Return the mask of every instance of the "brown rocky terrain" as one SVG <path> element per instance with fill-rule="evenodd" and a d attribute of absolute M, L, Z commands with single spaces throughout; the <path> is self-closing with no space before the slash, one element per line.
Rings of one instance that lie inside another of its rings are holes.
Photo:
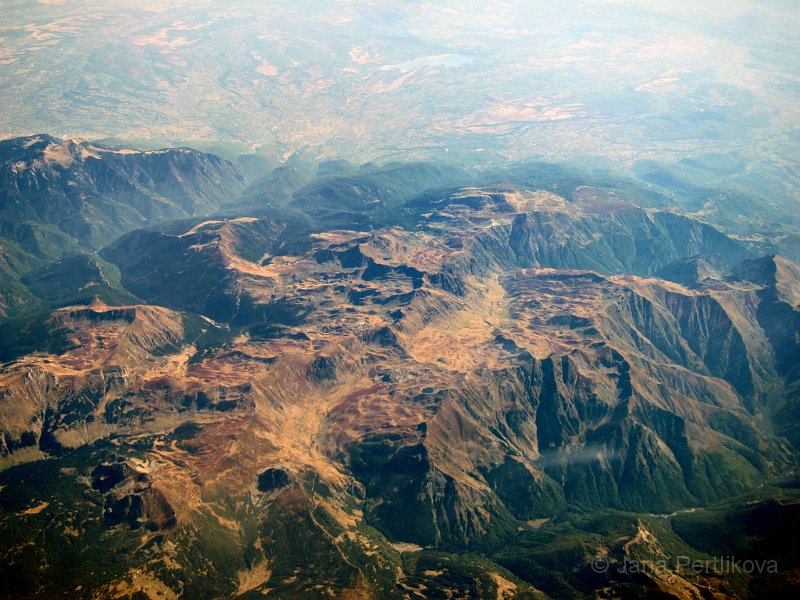
<path fill-rule="evenodd" d="M 484 559 L 439 569 L 451 552 L 489 552 L 570 510 L 670 513 L 741 495 L 789 469 L 796 456 L 791 426 L 778 433 L 773 416 L 793 410 L 798 354 L 800 268 L 781 256 L 747 261 L 745 249 L 712 229 L 671 213 L 645 210 L 590 193 L 570 202 L 552 193 L 497 189 L 469 189 L 403 204 L 402 211 L 416 219 L 415 228 L 387 227 L 371 231 L 330 230 L 309 233 L 304 251 L 280 251 L 292 221 L 252 217 L 209 219 L 166 231 L 135 231 L 102 252 L 119 266 L 124 286 L 151 305 L 107 306 L 101 302 L 58 309 L 44 324 L 50 335 L 64 338 L 64 351 L 24 355 L 5 365 L 0 376 L 0 422 L 6 466 L 50 456 L 69 463 L 58 476 L 86 489 L 84 508 L 104 534 L 134 545 L 123 565 L 96 568 L 80 580 L 104 597 L 165 594 L 300 597 L 428 597 L 426 589 L 454 597 L 535 597 L 537 584 Z M 705 277 L 688 287 L 650 276 L 664 266 L 699 254 L 727 277 Z M 654 575 L 648 584 L 679 597 L 701 597 L 697 580 L 689 576 L 667 582 Z M 623 548 L 666 543 L 638 524 Z M 79 544 L 91 534 L 60 516 L 61 534 Z M 213 568 L 221 575 L 201 594 L 200 573 Z M 24 544 L 6 551 L 6 565 L 26 557 Z M 578 564 L 585 569 L 593 553 L 587 549 Z M 464 576 L 440 581 L 441 572 Z"/>

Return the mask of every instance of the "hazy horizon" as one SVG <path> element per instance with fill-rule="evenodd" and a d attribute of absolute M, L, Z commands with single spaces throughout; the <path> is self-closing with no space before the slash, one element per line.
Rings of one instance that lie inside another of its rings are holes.
<path fill-rule="evenodd" d="M 6 1 L 0 20 L 0 102 L 6 109 L 0 117 L 1 137 L 40 133 L 62 136 L 227 148 L 234 152 L 258 151 L 279 157 L 305 147 L 321 155 L 363 158 L 421 156 L 447 149 L 467 155 L 482 153 L 509 159 L 534 155 L 553 160 L 593 156 L 627 168 L 641 159 L 671 160 L 689 155 L 735 152 L 758 169 L 770 171 L 769 162 L 796 163 L 800 125 L 800 44 L 797 39 L 798 11 L 789 2 L 712 2 L 699 7 L 690 2 L 598 1 L 551 4 L 544 2 L 121 2 L 80 0 L 69 2 Z"/>

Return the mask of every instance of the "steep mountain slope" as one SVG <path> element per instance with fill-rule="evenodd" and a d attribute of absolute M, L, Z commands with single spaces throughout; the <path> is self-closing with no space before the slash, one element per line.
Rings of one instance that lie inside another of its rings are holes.
<path fill-rule="evenodd" d="M 279 320 L 280 316 L 272 313 L 282 309 L 269 299 L 270 289 L 275 287 L 270 267 L 270 259 L 285 243 L 308 238 L 302 235 L 302 223 L 292 219 L 269 220 L 242 217 L 231 219 L 214 219 L 202 221 L 177 234 L 140 230 L 123 237 L 100 252 L 106 259 L 115 262 L 122 268 L 125 288 L 154 303 L 199 313 L 220 320 Z M 256 289 L 258 298 L 248 293 L 248 289 Z M 255 288 L 247 286 L 249 281 L 255 281 Z"/>
<path fill-rule="evenodd" d="M 0 319 L 24 312 L 49 299 L 29 288 L 22 279 L 28 271 L 70 254 L 95 250 L 127 231 L 165 220 L 205 214 L 240 194 L 243 184 L 242 177 L 230 163 L 215 156 L 186 149 L 141 152 L 124 149 L 103 147 L 79 140 L 62 141 L 46 135 L 0 141 Z"/>
<path fill-rule="evenodd" d="M 59 230 L 79 240 L 82 245 L 97 248 L 122 233 L 150 222 L 207 213 L 241 190 L 242 180 L 231 164 L 215 156 L 186 149 L 141 152 L 100 147 L 80 140 L 63 141 L 44 135 L 3 141 L 0 145 L 0 213 L 5 221 L 30 222 L 55 225 Z"/>
<path fill-rule="evenodd" d="M 263 216 L 290 203 L 294 193 L 312 181 L 316 176 L 318 167 L 315 161 L 310 157 L 295 153 L 284 162 L 267 173 L 256 178 L 244 189 L 240 197 L 231 200 L 220 207 L 219 212 L 224 215 L 243 216 Z"/>

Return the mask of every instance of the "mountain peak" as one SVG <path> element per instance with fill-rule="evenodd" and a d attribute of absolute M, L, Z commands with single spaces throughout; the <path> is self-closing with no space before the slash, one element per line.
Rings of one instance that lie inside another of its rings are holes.
<path fill-rule="evenodd" d="M 774 254 L 744 261 L 734 268 L 731 273 L 731 278 L 735 280 L 742 280 L 773 289 L 779 298 L 793 306 L 800 306 L 800 266 L 783 256 Z"/>
<path fill-rule="evenodd" d="M 182 148 L 150 152 L 108 147 L 81 138 L 59 139 L 46 134 L 0 141 L 0 179 L 4 182 L 0 198 L 0 216 L 3 220 L 38 227 L 56 227 L 84 248 L 97 249 L 124 233 L 156 221 L 190 217 L 209 213 L 241 191 L 244 181 L 232 163 L 213 155 Z"/>
<path fill-rule="evenodd" d="M 719 274 L 715 268 L 706 260 L 701 256 L 696 256 L 678 260 L 668 264 L 663 267 L 656 272 L 656 276 L 677 283 L 690 287 L 694 287 L 706 281 L 720 278 Z"/>

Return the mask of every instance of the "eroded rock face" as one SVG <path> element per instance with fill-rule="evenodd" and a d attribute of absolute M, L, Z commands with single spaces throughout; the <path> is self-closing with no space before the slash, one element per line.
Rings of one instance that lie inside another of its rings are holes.
<path fill-rule="evenodd" d="M 287 487 L 291 484 L 291 479 L 289 475 L 285 470 L 278 468 L 270 468 L 259 474 L 257 484 L 259 491 L 265 492 L 269 492 Z"/>
<path fill-rule="evenodd" d="M 97 466 L 92 473 L 92 488 L 104 495 L 104 505 L 103 522 L 106 527 L 113 527 L 119 525 L 126 525 L 132 529 L 143 528 L 151 532 L 164 532 L 177 526 L 177 519 L 173 509 L 163 492 L 154 486 L 148 475 L 125 463 L 104 463 Z"/>
<path fill-rule="evenodd" d="M 102 493 L 106 493 L 113 488 L 132 476 L 134 473 L 133 469 L 124 463 L 113 463 L 109 464 L 102 464 L 97 466 L 92 473 L 92 487 Z"/>
<path fill-rule="evenodd" d="M 310 380 L 320 383 L 332 380 L 336 378 L 337 370 L 335 361 L 329 357 L 323 356 L 319 356 L 312 361 L 307 370 L 307 375 Z"/>
<path fill-rule="evenodd" d="M 29 356 L 12 363 L 0 373 L 0 417 L 6 442 L 3 454 L 7 457 L 24 446 L 36 451 L 54 454 L 92 442 L 108 434 L 107 425 L 119 422 L 116 407 L 141 374 L 162 368 L 168 360 L 164 357 L 182 347 L 184 336 L 183 320 L 180 315 L 163 308 L 148 306 L 110 307 L 98 300 L 87 307 L 70 307 L 56 311 L 45 324 L 47 332 L 67 337 L 69 349 L 58 357 Z"/>
<path fill-rule="evenodd" d="M 162 492 L 154 488 L 149 488 L 139 493 L 126 495 L 119 498 L 109 497 L 106 503 L 106 508 L 104 516 L 104 525 L 111 527 L 124 524 L 133 529 L 144 528 L 151 532 L 165 532 L 177 526 L 177 520 L 173 509 Z"/>

